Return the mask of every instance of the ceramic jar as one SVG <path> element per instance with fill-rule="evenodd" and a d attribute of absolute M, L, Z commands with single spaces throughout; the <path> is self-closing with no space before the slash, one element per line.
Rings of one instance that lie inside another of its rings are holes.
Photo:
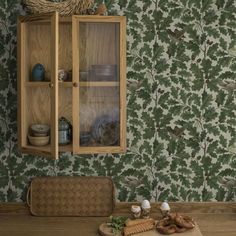
<path fill-rule="evenodd" d="M 39 63 L 35 64 L 32 70 L 31 79 L 33 81 L 43 81 L 45 78 L 45 69 L 43 65 Z"/>
<path fill-rule="evenodd" d="M 59 144 L 61 145 L 65 145 L 70 143 L 72 139 L 72 127 L 70 123 L 66 118 L 62 117 L 59 120 L 58 128 L 59 130 L 58 134 L 59 138 L 58 136 Z"/>

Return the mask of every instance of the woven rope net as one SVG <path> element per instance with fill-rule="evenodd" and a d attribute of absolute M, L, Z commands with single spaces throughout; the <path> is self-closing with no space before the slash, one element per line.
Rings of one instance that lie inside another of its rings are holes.
<path fill-rule="evenodd" d="M 46 13 L 56 11 L 62 16 L 69 16 L 75 14 L 83 14 L 85 13 L 87 9 L 91 8 L 94 2 L 94 0 L 66 0 L 62 2 L 53 2 L 46 0 L 23 0 L 23 2 L 28 10 L 33 14 L 44 13 Z"/>

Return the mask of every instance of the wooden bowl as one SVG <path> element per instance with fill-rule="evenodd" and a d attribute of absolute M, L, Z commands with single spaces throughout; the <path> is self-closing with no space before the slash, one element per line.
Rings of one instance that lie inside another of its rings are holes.
<path fill-rule="evenodd" d="M 49 142 L 50 137 L 49 136 L 37 137 L 32 136 L 28 135 L 28 139 L 30 144 L 36 146 L 43 146 L 48 144 Z"/>

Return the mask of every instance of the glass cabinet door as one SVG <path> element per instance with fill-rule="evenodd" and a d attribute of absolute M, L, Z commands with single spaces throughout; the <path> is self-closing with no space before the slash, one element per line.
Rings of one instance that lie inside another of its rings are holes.
<path fill-rule="evenodd" d="M 73 19 L 73 88 L 73 146 L 74 152 L 81 153 L 113 153 L 125 151 L 125 132 L 126 128 L 125 121 L 125 103 L 126 97 L 125 88 L 125 66 L 126 62 L 125 49 L 125 17 L 98 17 L 94 16 L 88 17 L 75 16 Z"/>
<path fill-rule="evenodd" d="M 52 157 L 57 159 L 58 155 L 58 137 L 57 133 L 58 127 L 58 110 L 57 105 L 58 101 L 58 81 L 57 77 L 58 65 L 58 13 L 52 13 L 54 14 L 49 14 L 30 16 L 26 16 L 19 18 L 18 25 L 18 109 L 18 115 L 19 123 L 18 131 L 19 145 L 22 152 L 26 153 Z"/>

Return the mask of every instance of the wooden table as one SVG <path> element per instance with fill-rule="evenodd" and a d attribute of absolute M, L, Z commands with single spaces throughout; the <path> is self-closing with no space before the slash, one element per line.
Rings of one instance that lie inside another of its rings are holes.
<path fill-rule="evenodd" d="M 22 203 L 0 203 L 0 236 L 97 236 L 97 230 L 99 225 L 108 219 L 105 217 L 37 217 L 31 216 L 26 205 Z M 200 227 L 203 236 L 236 236 L 236 203 L 170 203 L 172 211 L 176 211 L 181 212 L 193 217 L 197 222 Z M 129 210 L 132 203 L 117 203 L 113 215 L 129 215 Z M 160 217 L 159 208 L 160 204 L 152 204 L 152 217 L 156 218 Z"/>

